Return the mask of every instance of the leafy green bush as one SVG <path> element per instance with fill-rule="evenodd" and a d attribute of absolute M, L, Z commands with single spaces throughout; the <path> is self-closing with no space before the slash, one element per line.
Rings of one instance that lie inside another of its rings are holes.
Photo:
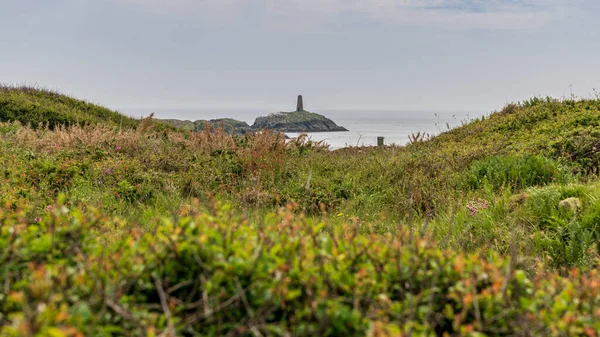
<path fill-rule="evenodd" d="M 493 156 L 478 160 L 472 163 L 465 174 L 466 184 L 470 189 L 478 189 L 488 184 L 495 190 L 499 190 L 503 188 L 510 188 L 513 190 L 519 190 L 528 187 L 545 185 L 551 183 L 564 183 L 573 179 L 569 171 L 564 168 L 557 162 L 539 155 L 524 155 L 520 156 L 511 155 L 507 156 Z"/>
<path fill-rule="evenodd" d="M 357 234 L 357 228 L 345 227 L 328 234 L 320 231 L 324 224 L 305 220 L 288 212 L 268 215 L 256 226 L 249 226 L 225 207 L 214 205 L 212 215 L 194 207 L 182 209 L 183 218 L 175 221 L 166 219 L 155 231 L 145 233 L 133 228 L 125 235 L 107 241 L 98 238 L 97 228 L 116 228 L 124 224 L 93 211 L 86 214 L 58 203 L 38 222 L 21 213 L 0 211 L 0 283 L 9 291 L 0 293 L 0 334 L 4 336 L 147 336 L 164 332 L 173 336 L 271 335 L 322 336 L 392 336 L 400 333 L 418 335 L 499 335 L 530 335 L 539 333 L 547 336 L 580 335 L 600 329 L 598 270 L 563 278 L 554 274 L 540 274 L 530 279 L 522 270 L 513 269 L 511 262 L 491 254 L 468 256 L 438 249 L 428 240 L 403 234 L 378 236 Z"/>
<path fill-rule="evenodd" d="M 553 144 L 555 156 L 564 158 L 575 163 L 581 172 L 588 173 L 598 174 L 600 170 L 600 133 L 592 127 L 585 130 L 577 130 L 570 132 L 564 140 Z M 593 118 L 596 123 L 600 122 L 598 117 Z"/>

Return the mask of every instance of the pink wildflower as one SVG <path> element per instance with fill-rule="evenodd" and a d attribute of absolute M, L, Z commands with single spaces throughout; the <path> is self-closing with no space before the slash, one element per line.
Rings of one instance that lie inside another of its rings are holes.
<path fill-rule="evenodd" d="M 473 216 L 479 212 L 481 210 L 489 208 L 490 205 L 488 201 L 484 199 L 478 198 L 471 201 L 467 204 L 467 208 L 469 212 L 469 215 Z"/>

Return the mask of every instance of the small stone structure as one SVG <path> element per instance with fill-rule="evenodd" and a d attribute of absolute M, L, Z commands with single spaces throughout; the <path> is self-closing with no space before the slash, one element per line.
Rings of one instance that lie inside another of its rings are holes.
<path fill-rule="evenodd" d="M 296 111 L 299 112 L 304 111 L 303 104 L 303 99 L 302 95 L 299 95 L 297 101 L 297 107 Z"/>

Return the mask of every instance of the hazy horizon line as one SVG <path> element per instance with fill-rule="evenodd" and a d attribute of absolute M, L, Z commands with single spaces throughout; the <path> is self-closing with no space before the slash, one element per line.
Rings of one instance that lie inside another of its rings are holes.
<path fill-rule="evenodd" d="M 450 108 L 446 109 L 426 108 L 373 108 L 367 107 L 341 108 L 337 107 L 335 108 L 327 108 L 307 109 L 306 111 L 312 112 L 327 111 L 345 111 L 360 112 L 366 110 L 376 112 L 480 112 L 486 109 L 468 109 Z M 114 109 L 118 111 L 125 110 L 147 110 L 166 111 L 170 110 L 175 111 L 217 111 L 228 112 L 232 111 L 249 112 L 261 111 L 270 112 L 288 112 L 295 111 L 292 109 L 284 110 L 286 109 L 259 108 L 237 108 L 233 107 L 207 108 L 200 107 L 196 108 L 184 107 L 186 108 L 158 107 L 141 107 L 130 106 L 126 107 L 119 107 Z"/>

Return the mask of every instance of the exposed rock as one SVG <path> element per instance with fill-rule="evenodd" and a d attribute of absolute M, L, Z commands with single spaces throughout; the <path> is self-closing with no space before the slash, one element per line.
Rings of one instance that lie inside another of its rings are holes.
<path fill-rule="evenodd" d="M 267 128 L 282 132 L 320 132 L 343 131 L 348 131 L 346 128 L 339 126 L 331 120 L 321 115 L 306 111 L 298 111 L 294 112 L 280 112 L 257 118 L 252 126 L 252 129 L 260 129 Z"/>
<path fill-rule="evenodd" d="M 572 197 L 563 200 L 559 202 L 559 206 L 558 204 L 559 209 L 573 213 L 577 213 L 581 209 L 582 205 L 581 200 L 578 198 Z"/>

